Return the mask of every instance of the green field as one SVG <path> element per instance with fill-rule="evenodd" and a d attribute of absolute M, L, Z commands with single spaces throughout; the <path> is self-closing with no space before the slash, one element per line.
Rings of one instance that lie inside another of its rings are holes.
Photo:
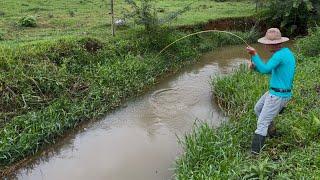
<path fill-rule="evenodd" d="M 110 37 L 110 8 L 109 1 L 105 0 L 93 0 L 89 1 L 83 0 L 57 0 L 53 1 L 47 0 L 30 0 L 24 1 L 6 0 L 2 0 L 0 4 L 0 33 L 4 34 L 3 39 L 0 43 L 6 40 L 15 41 L 29 41 L 39 39 L 43 39 L 54 38 L 68 35 L 83 36 L 92 36 L 104 38 Z M 171 25 L 190 25 L 218 18 L 233 17 L 240 17 L 252 15 L 254 12 L 254 3 L 244 2 L 217 2 L 209 0 L 194 1 L 192 0 L 180 0 L 176 1 L 168 0 L 158 0 L 155 4 L 159 18 L 166 16 L 171 13 L 181 9 L 190 4 L 191 9 L 187 12 L 171 23 Z M 20 18 L 25 16 L 32 16 L 36 17 L 38 25 L 34 28 L 23 28 L 16 25 Z M 129 6 L 123 1 L 115 0 L 115 10 L 116 18 L 122 18 L 125 10 L 129 10 Z M 135 28 L 130 18 L 128 21 L 129 28 Z"/>

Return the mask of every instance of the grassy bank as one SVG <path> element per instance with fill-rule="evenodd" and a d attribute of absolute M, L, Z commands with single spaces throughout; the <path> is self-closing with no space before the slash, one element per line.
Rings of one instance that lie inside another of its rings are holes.
<path fill-rule="evenodd" d="M 86 35 L 105 38 L 110 36 L 110 14 L 109 16 L 110 8 L 109 1 L 99 0 L 70 0 L 66 1 L 62 0 L 49 1 L 37 0 L 26 1 L 10 0 L 2 0 L 0 4 L 0 43 L 7 40 L 18 41 L 18 42 L 42 39 L 48 39 L 68 35 L 77 35 L 81 36 Z M 217 2 L 209 0 L 202 0 L 198 1 L 188 0 L 181 1 L 163 0 L 157 0 L 155 3 L 159 18 L 167 16 L 171 13 L 175 12 L 190 4 L 190 10 L 178 17 L 176 21 L 172 22 L 173 26 L 182 25 L 192 25 L 214 19 L 229 17 L 238 17 L 249 16 L 255 13 L 254 9 L 255 4 L 247 1 L 239 2 Z M 115 1 L 115 11 L 116 19 L 121 18 L 126 10 L 130 10 L 128 5 L 123 0 Z M 38 26 L 29 28 L 20 27 L 18 22 L 23 17 L 28 17 L 30 16 L 35 17 Z M 129 27 L 135 27 L 132 20 L 127 19 Z"/>
<path fill-rule="evenodd" d="M 159 57 L 155 58 L 160 49 L 186 33 L 171 29 L 163 29 L 149 35 L 142 31 L 133 30 L 124 37 L 112 39 L 105 41 L 88 37 L 84 38 L 64 38 L 56 40 L 45 40 L 15 45 L 6 45 L 0 46 L 0 92 L 1 96 L 0 103 L 1 108 L 0 117 L 0 166 L 2 171 L 12 164 L 38 151 L 46 145 L 54 143 L 55 139 L 68 130 L 75 127 L 82 121 L 100 117 L 108 111 L 118 107 L 122 102 L 143 92 L 150 86 L 154 84 L 162 77 L 180 69 L 182 66 L 193 63 L 200 53 L 211 50 L 224 45 L 242 43 L 229 35 L 215 34 L 196 36 L 177 43 L 166 52 Z M 250 41 L 253 34 L 238 32 L 239 35 Z"/>
<path fill-rule="evenodd" d="M 320 176 L 320 144 L 319 140 L 320 132 L 320 71 L 319 50 L 320 29 L 311 35 L 311 36 L 299 41 L 297 50 L 298 58 L 297 71 L 294 86 L 294 98 L 293 98 L 284 114 L 278 116 L 275 120 L 276 125 L 279 131 L 283 132 L 283 137 L 272 139 L 267 139 L 265 147 L 262 154 L 258 157 L 251 157 L 250 150 L 252 136 L 256 126 L 256 118 L 253 111 L 254 105 L 259 98 L 268 88 L 267 77 L 262 76 L 243 67 L 236 71 L 230 76 L 215 79 L 212 84 L 215 98 L 226 114 L 230 117 L 230 121 L 226 123 L 219 128 L 214 130 L 207 125 L 199 125 L 194 132 L 186 136 L 184 144 L 185 152 L 183 156 L 177 161 L 176 179 L 249 179 L 253 178 L 260 179 L 318 179 Z"/>

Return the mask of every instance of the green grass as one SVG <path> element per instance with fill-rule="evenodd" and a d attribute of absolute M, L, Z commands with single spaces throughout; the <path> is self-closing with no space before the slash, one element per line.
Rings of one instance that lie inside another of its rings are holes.
<path fill-rule="evenodd" d="M 0 37 L 2 36 L 4 40 L 8 40 L 17 42 L 26 41 L 30 41 L 40 39 L 51 39 L 56 37 L 69 35 L 80 36 L 88 35 L 98 37 L 110 37 L 110 30 L 109 1 L 97 0 L 85 1 L 87 0 L 70 0 L 66 1 L 62 0 L 49 1 L 37 0 L 22 1 L 12 0 L 3 0 L 0 7 Z M 202 0 L 198 1 L 188 0 L 184 1 L 158 0 L 156 3 L 156 8 L 165 10 L 159 13 L 159 17 L 165 16 L 169 13 L 181 9 L 191 3 L 191 10 L 181 16 L 170 25 L 191 25 L 218 18 L 233 17 L 240 17 L 254 15 L 254 3 L 250 3 L 246 1 L 242 2 L 217 2 L 209 0 Z M 35 16 L 39 25 L 34 28 L 23 28 L 16 25 L 20 18 L 26 16 Z M 129 8 L 122 0 L 115 2 L 115 8 L 116 18 L 122 18 L 123 10 Z M 129 25 L 134 27 L 130 20 Z"/>
<path fill-rule="evenodd" d="M 53 143 L 55 139 L 68 130 L 74 128 L 80 122 L 100 117 L 108 111 L 114 109 L 127 99 L 142 93 L 149 87 L 156 83 L 158 79 L 179 69 L 185 65 L 193 63 L 201 52 L 209 51 L 223 45 L 243 43 L 241 41 L 225 34 L 210 34 L 191 37 L 174 45 L 159 57 L 155 58 L 161 48 L 178 38 L 187 34 L 173 29 L 161 29 L 149 35 L 142 31 L 133 30 L 124 37 L 120 37 L 103 41 L 89 37 L 81 38 L 63 38 L 56 40 L 42 40 L 16 45 L 0 45 L 0 108 L 0 171 L 21 159 L 37 152 L 46 145 Z M 237 34 L 250 41 L 254 40 L 253 34 L 237 32 Z"/>
<path fill-rule="evenodd" d="M 229 122 L 227 122 L 219 128 L 214 130 L 208 125 L 200 125 L 196 127 L 193 133 L 187 135 L 183 144 L 185 152 L 181 158 L 177 161 L 176 178 L 181 179 L 288 179 L 316 179 L 320 177 L 320 144 L 319 140 L 320 132 L 320 68 L 319 57 L 305 57 L 299 54 L 294 90 L 294 96 L 287 109 L 284 114 L 278 116 L 275 120 L 277 128 L 284 134 L 281 138 L 268 139 L 261 155 L 257 157 L 251 157 L 250 152 L 251 141 L 256 125 L 256 119 L 253 109 L 256 102 L 259 98 L 268 88 L 267 78 L 249 70 L 244 66 L 229 76 L 215 79 L 212 84 L 214 96 L 218 103 L 229 117 Z M 308 39 L 315 37 L 309 37 L 298 44 L 304 44 L 299 48 L 308 48 Z"/>

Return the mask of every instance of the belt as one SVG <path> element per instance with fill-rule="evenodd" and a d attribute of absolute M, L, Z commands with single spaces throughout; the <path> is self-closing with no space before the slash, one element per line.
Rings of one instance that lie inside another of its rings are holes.
<path fill-rule="evenodd" d="M 272 90 L 276 92 L 285 93 L 291 92 L 291 89 L 283 89 L 275 88 L 271 87 L 271 91 Z"/>

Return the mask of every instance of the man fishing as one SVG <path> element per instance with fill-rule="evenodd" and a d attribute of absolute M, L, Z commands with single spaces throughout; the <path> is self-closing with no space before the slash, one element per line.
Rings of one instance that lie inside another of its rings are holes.
<path fill-rule="evenodd" d="M 292 86 L 295 72 L 295 68 L 296 64 L 294 55 L 289 48 L 284 48 L 282 44 L 290 39 L 282 36 L 280 30 L 276 28 L 270 28 L 266 33 L 265 37 L 259 39 L 258 42 L 264 44 L 267 49 L 272 53 L 272 57 L 266 62 L 261 59 L 256 50 L 252 47 L 248 46 L 246 50 L 251 56 L 251 61 L 249 65 L 250 68 L 255 70 L 262 74 L 271 74 L 269 85 L 269 90 L 260 98 L 255 106 L 254 110 L 256 115 L 258 119 L 257 124 L 257 128 L 255 131 L 252 142 L 251 153 L 254 154 L 259 154 L 264 144 L 267 134 L 270 138 L 275 135 L 275 129 L 273 121 L 274 119 L 285 106 L 292 97 Z"/>

